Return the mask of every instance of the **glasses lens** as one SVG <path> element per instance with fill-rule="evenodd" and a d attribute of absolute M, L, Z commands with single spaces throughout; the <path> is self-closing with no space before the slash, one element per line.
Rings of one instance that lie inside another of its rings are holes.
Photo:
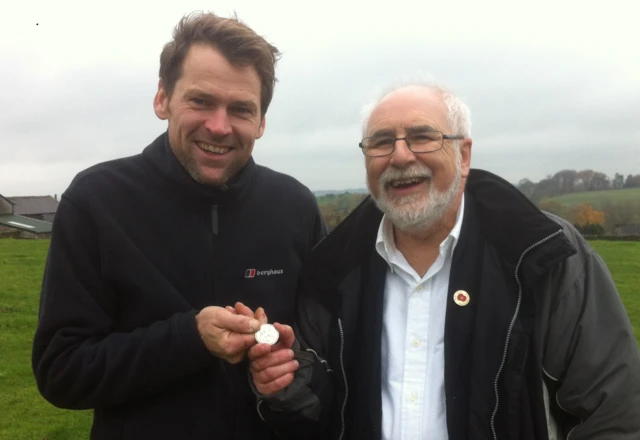
<path fill-rule="evenodd" d="M 411 147 L 411 150 L 415 152 L 429 152 L 438 150 L 442 147 L 443 139 L 442 133 L 435 131 L 428 132 L 424 132 L 412 134 L 407 137 L 407 139 Z"/>
<path fill-rule="evenodd" d="M 367 156 L 381 156 L 389 154 L 392 152 L 394 145 L 394 138 L 386 136 L 379 136 L 375 137 L 371 137 L 363 139 L 361 143 L 363 152 Z"/>

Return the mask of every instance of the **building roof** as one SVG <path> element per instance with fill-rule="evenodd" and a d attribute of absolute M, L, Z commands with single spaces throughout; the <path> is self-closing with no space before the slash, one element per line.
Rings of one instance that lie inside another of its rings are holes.
<path fill-rule="evenodd" d="M 50 196 L 25 196 L 23 197 L 9 197 L 7 198 L 14 202 L 14 213 L 20 215 L 52 214 L 56 212 L 59 202 L 54 198 Z"/>
<path fill-rule="evenodd" d="M 35 233 L 50 233 L 52 230 L 52 223 L 34 219 L 18 215 L 9 214 L 0 215 L 0 225 L 6 226 L 12 228 Z"/>
<path fill-rule="evenodd" d="M 11 200 L 9 198 L 5 197 L 1 194 L 0 195 L 0 199 L 2 199 L 9 203 L 9 204 L 14 205 L 16 204 Z"/>

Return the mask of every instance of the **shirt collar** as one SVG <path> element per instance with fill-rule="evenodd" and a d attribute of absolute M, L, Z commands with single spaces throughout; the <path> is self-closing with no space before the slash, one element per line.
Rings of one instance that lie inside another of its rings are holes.
<path fill-rule="evenodd" d="M 385 213 L 380 223 L 376 240 L 376 249 L 379 254 L 386 262 L 393 272 L 393 257 L 398 253 L 393 234 L 393 225 Z M 439 250 L 440 254 L 451 252 L 452 254 L 459 239 L 464 213 L 465 198 L 463 193 L 456 217 L 456 222 L 454 226 L 447 236 L 440 245 Z"/>

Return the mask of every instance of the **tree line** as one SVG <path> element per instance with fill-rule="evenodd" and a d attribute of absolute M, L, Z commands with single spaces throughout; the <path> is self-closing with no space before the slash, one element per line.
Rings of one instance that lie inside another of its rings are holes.
<path fill-rule="evenodd" d="M 624 176 L 617 172 L 611 180 L 605 173 L 592 170 L 562 170 L 535 183 L 527 179 L 522 179 L 517 186 L 524 194 L 542 210 L 558 215 L 574 224 L 581 233 L 591 235 L 615 234 L 617 227 L 640 223 L 640 197 L 635 200 L 622 199 L 618 201 L 614 193 L 604 197 L 598 201 L 597 206 L 593 206 L 588 203 L 571 204 L 552 199 L 554 197 L 574 193 L 582 193 L 592 191 L 618 190 L 634 188 L 640 188 L 640 174 Z"/>
<path fill-rule="evenodd" d="M 636 188 L 640 187 L 640 174 L 634 175 L 629 174 L 626 178 L 621 173 L 615 173 L 614 177 L 611 179 L 604 173 L 589 169 L 581 171 L 569 170 L 563 170 L 548 176 L 536 183 L 526 178 L 520 180 L 517 186 L 531 201 L 538 202 L 544 199 L 571 193 L 593 191 L 599 191 L 615 189 Z"/>
<path fill-rule="evenodd" d="M 604 173 L 588 169 L 580 171 L 572 170 L 562 170 L 537 182 L 524 178 L 517 185 L 518 189 L 541 209 L 566 219 L 576 226 L 582 233 L 591 235 L 614 234 L 619 225 L 640 224 L 640 197 L 635 200 L 618 200 L 612 196 L 604 196 L 592 204 L 584 203 L 566 203 L 551 198 L 565 194 L 633 188 L 640 188 L 640 174 L 624 176 L 618 172 L 611 179 Z M 327 226 L 331 231 L 368 195 L 361 193 L 351 193 L 347 191 L 341 194 L 329 194 L 316 196 L 323 217 Z"/>
<path fill-rule="evenodd" d="M 330 194 L 318 196 L 317 199 L 321 214 L 329 230 L 331 230 L 337 226 L 349 213 L 355 209 L 358 205 L 368 194 L 364 193 L 354 193 L 347 192 L 340 194 Z"/>

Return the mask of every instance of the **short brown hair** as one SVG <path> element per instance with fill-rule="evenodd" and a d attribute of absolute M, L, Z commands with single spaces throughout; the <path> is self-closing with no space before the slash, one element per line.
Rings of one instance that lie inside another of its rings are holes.
<path fill-rule="evenodd" d="M 275 72 L 275 65 L 280 57 L 280 53 L 277 48 L 269 43 L 236 17 L 223 18 L 211 13 L 193 13 L 182 18 L 175 28 L 173 34 L 173 39 L 165 45 L 160 57 L 160 63 L 159 76 L 167 96 L 171 96 L 176 84 L 182 73 L 183 62 L 191 46 L 198 43 L 208 44 L 222 53 L 232 65 L 241 66 L 253 66 L 256 70 L 261 82 L 261 112 L 264 117 L 271 102 L 276 81 Z"/>

